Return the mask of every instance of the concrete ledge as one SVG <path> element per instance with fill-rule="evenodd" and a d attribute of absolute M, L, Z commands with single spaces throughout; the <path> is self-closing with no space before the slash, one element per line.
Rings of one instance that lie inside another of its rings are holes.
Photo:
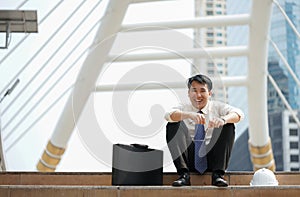
<path fill-rule="evenodd" d="M 165 196 L 179 197 L 186 196 L 211 196 L 234 197 L 245 196 L 256 197 L 299 196 L 300 190 L 300 186 L 279 186 L 261 187 L 239 186 L 232 186 L 225 188 L 220 188 L 212 186 L 198 186 L 182 187 L 160 186 L 62 186 L 30 185 L 0 185 L 0 197 L 10 197 L 19 196 L 17 197 L 27 196 L 36 197 L 41 196 L 45 197 L 52 196 L 91 196 L 121 197 L 144 196 L 142 197 Z"/>
<path fill-rule="evenodd" d="M 0 185 L 78 185 L 85 186 L 83 185 L 100 186 L 111 186 L 111 173 L 107 172 L 108 173 L 86 172 L 88 173 L 76 172 L 55 172 L 51 173 L 31 172 L 0 172 Z M 253 176 L 253 172 L 226 172 L 225 179 L 230 183 L 228 184 L 233 186 L 237 185 L 243 185 L 248 186 Z M 281 185 L 300 185 L 300 172 L 276 172 L 275 174 L 280 186 Z M 193 174 L 191 176 L 192 186 L 211 186 L 211 175 L 212 174 L 208 173 L 203 175 Z M 163 178 L 163 185 L 171 185 L 172 182 L 178 178 L 177 173 L 164 173 Z"/>

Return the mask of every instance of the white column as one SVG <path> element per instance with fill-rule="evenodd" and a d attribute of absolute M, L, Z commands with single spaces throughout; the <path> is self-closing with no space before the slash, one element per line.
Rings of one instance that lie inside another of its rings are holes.
<path fill-rule="evenodd" d="M 268 38 L 272 8 L 272 0 L 253 0 L 252 5 L 251 20 L 249 28 L 249 47 L 248 66 L 249 64 L 248 73 L 248 94 L 249 128 L 249 137 L 250 151 L 252 155 L 252 161 L 255 167 L 257 159 L 262 163 L 257 163 L 257 166 L 262 167 L 264 166 L 269 167 L 274 163 L 272 150 L 271 147 L 271 142 L 269 136 L 268 120 L 267 97 L 267 73 L 268 45 Z M 253 159 L 254 156 L 256 159 Z"/>
<path fill-rule="evenodd" d="M 251 18 L 249 38 L 249 49 L 248 66 L 249 64 L 248 73 L 248 79 L 249 113 L 249 132 L 250 141 L 253 145 L 258 146 L 262 146 L 266 144 L 268 140 L 269 136 L 268 129 L 267 98 L 267 69 L 268 47 L 268 37 L 270 22 L 270 18 L 272 6 L 272 0 L 253 0 Z"/>

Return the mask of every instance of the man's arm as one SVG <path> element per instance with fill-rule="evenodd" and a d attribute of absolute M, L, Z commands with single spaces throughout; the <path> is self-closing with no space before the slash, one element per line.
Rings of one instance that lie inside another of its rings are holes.
<path fill-rule="evenodd" d="M 174 112 L 170 114 L 170 118 L 174 121 L 180 121 L 185 119 L 189 119 L 193 120 L 196 124 L 205 124 L 205 116 L 202 114 L 194 112 L 188 112 L 178 111 L 174 111 Z"/>
<path fill-rule="evenodd" d="M 211 128 L 218 128 L 228 123 L 235 123 L 239 122 L 240 118 L 240 116 L 235 112 L 231 112 L 227 114 L 227 115 L 219 117 L 215 117 L 210 120 L 209 121 L 208 127 Z"/>
<path fill-rule="evenodd" d="M 224 124 L 231 123 L 235 123 L 239 122 L 241 118 L 239 114 L 235 112 L 231 112 L 226 115 L 221 117 L 221 118 L 224 122 Z"/>

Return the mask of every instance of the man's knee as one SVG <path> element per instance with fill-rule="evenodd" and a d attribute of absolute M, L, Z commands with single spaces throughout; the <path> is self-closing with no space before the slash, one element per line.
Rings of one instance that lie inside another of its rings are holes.
<path fill-rule="evenodd" d="M 180 122 L 168 122 L 166 126 L 166 139 L 168 143 L 173 137 L 174 137 L 177 132 L 178 128 L 179 130 Z"/>
<path fill-rule="evenodd" d="M 166 137 L 167 141 L 169 141 L 175 137 L 175 135 L 180 136 L 186 135 L 184 134 L 189 132 L 187 132 L 188 129 L 184 122 L 182 121 L 178 121 L 180 122 L 168 122 L 166 126 Z"/>
<path fill-rule="evenodd" d="M 233 123 L 228 123 L 224 125 L 223 128 L 233 130 L 234 132 L 235 128 L 235 124 Z"/>
<path fill-rule="evenodd" d="M 169 131 L 178 130 L 179 126 L 180 126 L 180 122 L 168 122 L 166 126 L 166 130 Z"/>
<path fill-rule="evenodd" d="M 234 123 L 228 123 L 224 125 L 222 131 L 222 132 L 225 136 L 226 133 L 227 136 L 230 135 L 228 136 L 233 135 L 234 137 L 235 133 L 235 127 Z"/>

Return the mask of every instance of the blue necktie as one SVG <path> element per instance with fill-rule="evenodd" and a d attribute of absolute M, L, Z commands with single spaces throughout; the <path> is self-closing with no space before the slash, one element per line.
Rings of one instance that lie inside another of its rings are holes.
<path fill-rule="evenodd" d="M 194 143 L 195 145 L 195 169 L 202 174 L 207 168 L 206 148 L 205 143 L 205 134 L 204 125 L 200 124 L 196 124 L 195 129 Z"/>

